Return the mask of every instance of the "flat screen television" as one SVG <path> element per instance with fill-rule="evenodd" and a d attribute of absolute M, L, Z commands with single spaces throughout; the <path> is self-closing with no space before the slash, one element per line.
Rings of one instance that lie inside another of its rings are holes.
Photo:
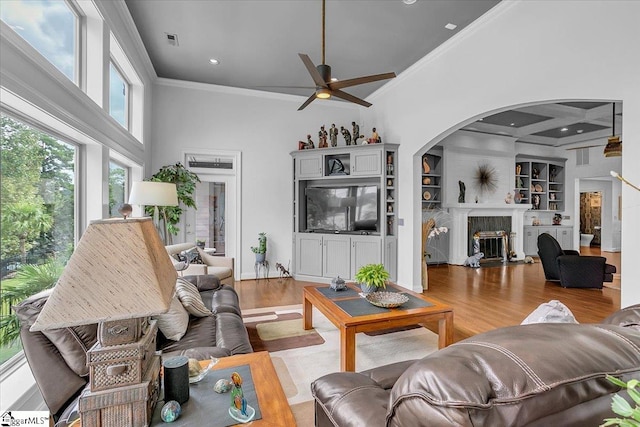
<path fill-rule="evenodd" d="M 352 186 L 308 187 L 305 192 L 306 206 L 306 231 L 323 232 L 379 232 L 379 191 L 377 185 L 350 185 Z"/>

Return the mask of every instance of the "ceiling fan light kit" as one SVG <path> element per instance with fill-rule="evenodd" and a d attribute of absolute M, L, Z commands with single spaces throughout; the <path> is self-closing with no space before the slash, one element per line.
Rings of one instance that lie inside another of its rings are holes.
<path fill-rule="evenodd" d="M 334 96 L 359 105 L 367 107 L 371 106 L 372 104 L 348 93 L 342 91 L 341 89 L 362 84 L 394 78 L 396 73 L 386 73 L 361 77 L 338 81 L 331 78 L 331 67 L 325 63 L 325 20 L 326 0 L 322 0 L 322 64 L 315 66 L 307 54 L 298 53 L 300 57 L 312 78 L 315 84 L 316 88 L 314 92 L 298 109 L 299 111 L 305 108 L 316 98 L 323 99 L 328 99 Z"/>

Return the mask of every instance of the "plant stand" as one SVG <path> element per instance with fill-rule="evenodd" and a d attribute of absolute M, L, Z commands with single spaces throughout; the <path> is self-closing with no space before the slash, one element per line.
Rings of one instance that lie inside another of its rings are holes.
<path fill-rule="evenodd" d="M 263 276 L 268 282 L 269 280 L 269 271 L 270 267 L 269 263 L 266 259 L 263 261 L 256 261 L 254 265 L 256 280 L 259 280 L 260 272 L 261 271 L 263 272 Z"/>

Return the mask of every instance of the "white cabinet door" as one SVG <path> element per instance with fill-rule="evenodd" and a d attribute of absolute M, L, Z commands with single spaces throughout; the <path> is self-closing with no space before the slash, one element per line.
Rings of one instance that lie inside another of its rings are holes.
<path fill-rule="evenodd" d="M 333 235 L 325 235 L 323 238 L 323 276 L 332 278 L 339 276 L 344 279 L 350 279 L 350 258 L 351 254 L 350 249 L 350 240 L 349 236 Z"/>
<path fill-rule="evenodd" d="M 524 251 L 525 255 L 532 256 L 536 256 L 538 251 L 537 246 L 537 240 L 538 234 L 536 229 L 532 227 L 524 227 Z"/>
<path fill-rule="evenodd" d="M 323 160 L 322 156 L 318 154 L 318 155 L 301 156 L 296 159 L 296 178 L 300 179 L 303 178 L 315 178 L 322 177 L 322 168 Z"/>
<path fill-rule="evenodd" d="M 381 151 L 370 151 L 366 151 L 361 153 L 356 152 L 351 154 L 351 175 L 355 176 L 362 175 L 380 175 L 382 172 L 382 164 Z"/>
<path fill-rule="evenodd" d="M 351 241 L 351 277 L 354 277 L 357 272 L 363 265 L 372 264 L 377 264 L 382 263 L 381 254 L 382 245 L 380 237 L 374 236 L 352 236 Z"/>
<path fill-rule="evenodd" d="M 572 227 L 562 227 L 557 229 L 557 235 L 556 239 L 557 239 L 560 245 L 563 250 L 573 249 L 573 231 Z"/>
<path fill-rule="evenodd" d="M 384 265 L 390 276 L 390 280 L 394 282 L 397 280 L 397 238 L 393 237 L 386 237 L 385 240 L 385 258 Z"/>
<path fill-rule="evenodd" d="M 322 276 L 322 236 L 320 235 L 302 233 L 297 235 L 296 242 L 296 274 L 316 276 Z"/>

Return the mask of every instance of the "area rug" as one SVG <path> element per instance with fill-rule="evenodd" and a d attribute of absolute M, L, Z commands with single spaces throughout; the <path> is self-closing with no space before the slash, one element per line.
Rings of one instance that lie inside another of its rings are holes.
<path fill-rule="evenodd" d="M 310 388 L 311 382 L 324 375 L 340 371 L 339 331 L 314 307 L 313 312 L 313 328 L 325 342 L 320 344 L 270 352 L 271 358 L 281 383 L 299 426 L 313 426 L 313 408 Z M 375 336 L 363 334 L 356 334 L 356 371 L 362 371 L 387 364 L 406 360 L 419 359 L 437 350 L 438 346 L 438 336 L 424 327 Z M 280 319 L 286 319 L 286 315 L 295 314 L 299 315 L 299 326 L 302 331 L 302 305 L 249 310 L 243 310 L 243 318 L 266 316 L 271 319 L 275 314 Z"/>
<path fill-rule="evenodd" d="M 280 312 L 265 310 L 253 314 L 243 313 L 243 320 L 248 333 L 250 342 L 254 351 L 267 351 L 272 352 L 302 347 L 306 347 L 323 344 L 326 341 L 313 329 L 305 331 L 302 327 L 302 315 L 297 312 Z"/>

